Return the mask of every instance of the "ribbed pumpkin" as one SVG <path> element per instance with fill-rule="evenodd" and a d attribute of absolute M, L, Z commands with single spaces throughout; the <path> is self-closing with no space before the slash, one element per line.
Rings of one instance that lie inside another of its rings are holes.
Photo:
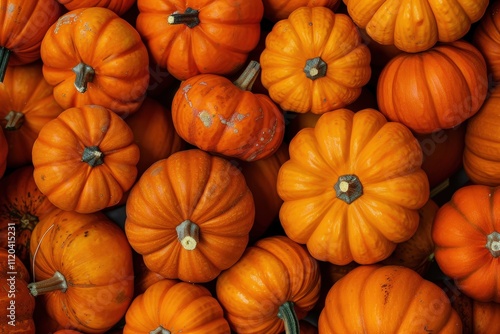
<path fill-rule="evenodd" d="M 316 259 L 342 265 L 354 261 L 363 264 L 371 264 L 387 258 L 394 250 L 397 244 L 409 239 L 417 230 L 419 222 L 418 209 L 424 206 L 430 196 L 427 176 L 421 168 L 422 152 L 418 142 L 409 129 L 400 123 L 387 121 L 381 113 L 374 109 L 365 109 L 355 113 L 345 108 L 322 114 L 314 128 L 303 128 L 292 140 L 289 147 L 290 159 L 281 166 L 277 182 L 278 193 L 284 201 L 279 214 L 281 223 L 287 235 L 296 242 L 307 245 L 309 251 Z"/>
<path fill-rule="evenodd" d="M 500 324 L 498 320 L 500 316 L 500 304 L 493 302 L 480 302 L 460 293 L 454 293 L 450 298 L 452 301 L 452 305 L 459 315 L 463 323 L 463 334 L 487 334 L 500 332 Z M 456 288 L 452 286 L 451 292 Z"/>
<path fill-rule="evenodd" d="M 492 0 L 485 14 L 475 28 L 472 38 L 473 44 L 480 50 L 484 57 L 488 66 L 488 69 L 494 82 L 500 82 L 500 19 L 498 13 L 500 9 L 500 1 L 496 0 Z"/>
<path fill-rule="evenodd" d="M 136 0 L 56 0 L 60 3 L 69 11 L 81 8 L 94 7 L 103 7 L 111 10 L 119 15 L 123 14 L 135 4 Z"/>
<path fill-rule="evenodd" d="M 286 1 L 280 0 L 263 0 L 264 8 L 264 17 L 272 22 L 276 22 L 280 20 L 285 19 L 296 9 L 303 6 L 316 7 L 322 6 L 334 10 L 338 7 L 341 2 L 340 0 L 291 0 Z"/>

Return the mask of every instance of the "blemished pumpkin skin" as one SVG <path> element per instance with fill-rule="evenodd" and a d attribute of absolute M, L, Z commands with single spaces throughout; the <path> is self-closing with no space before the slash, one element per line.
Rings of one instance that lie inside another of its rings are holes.
<path fill-rule="evenodd" d="M 311 7 L 322 6 L 334 10 L 338 7 L 342 0 L 294 0 L 290 1 L 274 0 L 263 0 L 264 8 L 264 17 L 272 22 L 276 22 L 280 20 L 285 19 L 296 9 L 300 7 L 306 6 Z"/>
<path fill-rule="evenodd" d="M 476 300 L 484 302 L 500 302 L 500 283 L 498 279 L 500 272 L 499 258 L 500 230 L 500 223 L 498 219 L 500 212 L 500 193 L 497 188 L 481 185 L 465 185 L 454 192 L 449 202 L 442 205 L 436 214 L 432 230 L 432 236 L 435 246 L 435 259 L 439 267 L 444 274 L 454 280 L 458 289 L 463 293 Z"/>
<path fill-rule="evenodd" d="M 349 14 L 357 25 L 366 31 L 369 36 L 378 43 L 385 45 L 394 45 L 405 52 L 414 53 L 428 50 L 438 42 L 453 42 L 465 36 L 473 23 L 479 21 L 485 12 L 489 2 L 488 0 L 456 1 L 447 0 L 443 1 L 427 0 L 413 1 L 409 0 L 397 1 L 380 0 L 376 1 L 368 0 L 344 0 Z"/>
<path fill-rule="evenodd" d="M 72 211 L 57 210 L 39 222 L 33 231 L 30 248 L 33 274 L 33 280 L 28 286 L 37 303 L 42 303 L 49 316 L 57 321 L 63 329 L 73 329 L 88 333 L 102 333 L 111 328 L 124 316 L 133 298 L 134 279 L 132 251 L 124 233 L 119 226 L 100 212 L 83 214 Z"/>
<path fill-rule="evenodd" d="M 133 132 L 123 119 L 109 109 L 96 105 L 85 106 L 66 109 L 56 118 L 48 122 L 42 129 L 33 146 L 32 156 L 35 182 L 42 193 L 56 206 L 64 210 L 72 210 L 82 213 L 95 212 L 119 203 L 125 191 L 129 190 L 136 180 L 137 172 L 137 165 L 140 153 L 138 147 L 134 142 Z"/>
<path fill-rule="evenodd" d="M 462 334 L 462 323 L 457 313 L 451 306 L 450 300 L 444 291 L 438 286 L 430 281 L 424 279 L 418 274 L 409 268 L 398 266 L 363 265 L 355 268 L 334 284 L 328 293 L 324 308 L 320 314 L 318 322 L 319 332 L 323 334 L 346 333 L 363 333 L 368 334 L 383 333 L 406 334 L 423 333 Z"/>
<path fill-rule="evenodd" d="M 371 58 L 369 49 L 363 42 L 358 29 L 349 16 L 340 13 L 336 14 L 331 9 L 324 7 L 305 7 L 296 8 L 287 18 L 276 23 L 266 37 L 265 48 L 261 54 L 260 61 L 262 69 L 261 74 L 261 82 L 268 91 L 270 96 L 283 110 L 301 113 L 309 112 L 320 114 L 335 109 L 344 107 L 353 102 L 360 96 L 362 87 L 369 82 L 371 74 L 370 62 Z"/>
<path fill-rule="evenodd" d="M 149 66 L 149 56 L 145 45 L 135 28 L 111 10 L 103 7 L 91 7 L 72 10 L 61 16 L 48 30 L 42 41 L 40 52 L 43 63 L 43 74 L 48 83 L 54 87 L 54 98 L 65 109 L 72 107 L 97 104 L 110 109 L 122 116 L 135 112 L 140 106 L 145 98 L 150 79 Z"/>
<path fill-rule="evenodd" d="M 8 150 L 9 150 L 7 141 L 4 134 L 4 130 L 0 128 L 0 179 L 4 176 L 7 166 L 7 160 Z"/>
<path fill-rule="evenodd" d="M 244 72 L 234 83 L 224 76 L 212 74 L 200 74 L 183 81 L 173 97 L 172 106 L 172 117 L 174 126 L 177 132 L 184 140 L 202 150 L 246 161 L 255 161 L 272 155 L 280 146 L 284 138 L 285 122 L 283 114 L 276 104 L 265 94 L 255 94 L 250 91 L 260 67 L 259 62 L 251 61 Z"/>
<path fill-rule="evenodd" d="M 284 330 L 288 333 L 298 333 L 299 320 L 304 319 L 309 311 L 313 308 L 319 297 L 321 282 L 321 275 L 317 261 L 301 246 L 285 236 L 276 235 L 261 239 L 247 248 L 240 260 L 230 268 L 219 275 L 216 281 L 216 295 L 225 312 L 225 316 L 234 332 L 245 334 L 255 334 L 259 333 L 278 334 Z"/>
<path fill-rule="evenodd" d="M 500 1 L 494 0 L 489 2 L 490 4 L 485 13 L 475 28 L 472 37 L 472 43 L 480 50 L 484 57 L 488 67 L 488 71 L 493 81 L 496 82 L 500 81 L 500 64 L 499 60 L 500 54 L 500 19 L 498 16 L 498 12 L 500 9 Z"/>
<path fill-rule="evenodd" d="M 53 23 L 58 19 L 62 12 L 62 6 L 55 0 L 1 0 L 0 6 L 0 83 L 4 78 L 7 65 L 17 66 L 27 64 L 35 61 L 40 58 L 40 44 L 46 32 Z"/>
<path fill-rule="evenodd" d="M 123 334 L 166 333 L 182 333 L 203 334 L 207 333 L 220 334 L 231 334 L 230 327 L 224 316 L 221 305 L 211 294 L 208 289 L 200 285 L 172 280 L 162 280 L 152 285 L 142 294 L 136 297 L 130 306 L 125 317 L 125 326 L 123 330 Z"/>
<path fill-rule="evenodd" d="M 284 201 L 279 214 L 280 220 L 286 234 L 294 241 L 306 245 L 312 256 L 319 260 L 341 265 L 347 264 L 353 260 L 361 264 L 372 264 L 387 258 L 394 250 L 397 244 L 409 239 L 417 230 L 419 222 L 418 210 L 427 202 L 430 192 L 427 176 L 421 168 L 422 152 L 416 139 L 408 128 L 397 122 L 388 122 L 382 114 L 374 109 L 365 109 L 355 112 L 344 108 L 323 114 L 313 128 L 304 128 L 291 140 L 289 148 L 290 160 L 281 165 L 277 182 L 278 193 Z"/>
<path fill-rule="evenodd" d="M 248 244 L 250 231 L 254 222 L 255 208 L 252 195 L 241 172 L 226 159 L 212 155 L 199 149 L 190 149 L 177 152 L 165 159 L 158 161 L 148 168 L 131 190 L 126 205 L 125 231 L 129 242 L 135 251 L 143 256 L 144 262 L 149 269 L 168 279 L 176 279 L 196 283 L 209 282 L 219 275 L 221 271 L 231 267 L 240 257 Z"/>
<path fill-rule="evenodd" d="M 60 3 L 69 11 L 82 8 L 93 7 L 103 7 L 111 10 L 117 14 L 122 15 L 136 3 L 136 0 L 56 0 Z"/>
<path fill-rule="evenodd" d="M 488 88 L 487 70 L 485 61 L 478 49 L 468 42 L 460 40 L 450 43 L 436 46 L 426 51 L 414 54 L 404 53 L 395 56 L 383 69 L 377 83 L 377 99 L 379 109 L 389 120 L 401 122 L 417 133 L 424 134 L 455 127 L 474 115 L 479 109 L 487 96 Z"/>
<path fill-rule="evenodd" d="M 206 73 L 222 75 L 228 75 L 235 72 L 245 64 L 249 52 L 257 45 L 260 35 L 260 25 L 263 15 L 263 5 L 261 0 L 239 0 L 235 1 L 217 0 L 192 1 L 180 0 L 163 0 L 159 1 L 147 0 L 139 0 L 137 4 L 139 9 L 136 25 L 137 29 L 147 44 L 149 51 L 156 63 L 165 68 L 178 80 L 185 80 L 195 75 Z"/>
<path fill-rule="evenodd" d="M 63 110 L 55 100 L 53 96 L 53 87 L 47 83 L 43 76 L 41 62 L 37 61 L 26 65 L 14 66 L 8 66 L 3 83 L 0 83 L 0 124 L 4 130 L 5 135 L 9 146 L 9 153 L 7 157 L 7 164 L 9 168 L 15 168 L 26 165 L 31 164 L 32 158 L 31 153 L 33 144 L 36 139 L 41 128 L 49 121 L 57 117 Z"/>
<path fill-rule="evenodd" d="M 0 305 L 2 312 L 2 317 L 0 317 L 0 334 L 35 334 L 35 325 L 33 319 L 33 314 L 35 306 L 35 300 L 28 290 L 27 286 L 30 281 L 30 275 L 25 265 L 15 256 L 10 247 L 0 249 Z"/>

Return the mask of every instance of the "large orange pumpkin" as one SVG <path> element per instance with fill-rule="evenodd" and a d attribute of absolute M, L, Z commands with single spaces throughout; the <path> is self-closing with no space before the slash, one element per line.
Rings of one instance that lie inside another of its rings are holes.
<path fill-rule="evenodd" d="M 500 19 L 498 13 L 500 9 L 500 1 L 496 0 L 492 0 L 485 14 L 475 28 L 472 39 L 473 43 L 482 53 L 488 66 L 488 69 L 494 82 L 500 82 L 500 76 Z"/>

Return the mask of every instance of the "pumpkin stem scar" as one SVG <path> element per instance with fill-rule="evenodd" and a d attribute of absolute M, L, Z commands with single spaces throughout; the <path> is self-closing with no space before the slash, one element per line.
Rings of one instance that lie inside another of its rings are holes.
<path fill-rule="evenodd" d="M 198 18 L 199 11 L 188 7 L 184 13 L 174 13 L 168 16 L 167 21 L 170 24 L 184 24 L 188 26 L 189 28 L 193 28 L 199 24 L 200 23 L 199 16 Z"/>
<path fill-rule="evenodd" d="M 176 229 L 178 239 L 185 250 L 194 250 L 199 242 L 199 226 L 187 219 L 177 226 Z"/>
<path fill-rule="evenodd" d="M 0 47 L 0 83 L 2 83 L 4 79 L 7 68 L 7 65 L 10 57 L 11 51 L 8 49 L 4 47 Z"/>
<path fill-rule="evenodd" d="M 29 283 L 27 286 L 30 292 L 34 297 L 50 292 L 59 290 L 66 293 L 67 287 L 67 283 L 64 276 L 60 272 L 56 271 L 52 277 L 41 281 Z"/>
<path fill-rule="evenodd" d="M 171 334 L 171 332 L 160 325 L 159 327 L 158 327 L 154 330 L 150 331 L 150 333 L 148 334 Z"/>
<path fill-rule="evenodd" d="M 4 129 L 7 131 L 12 131 L 16 130 L 20 128 L 24 122 L 24 114 L 20 112 L 13 111 L 9 111 L 7 115 L 3 118 L 6 122 Z"/>
<path fill-rule="evenodd" d="M 487 242 L 485 246 L 490 252 L 492 256 L 496 258 L 500 256 L 500 233 L 494 231 L 487 236 Z"/>
<path fill-rule="evenodd" d="M 95 167 L 104 163 L 104 155 L 100 150 L 98 146 L 88 146 L 90 147 L 85 147 L 85 148 L 82 155 L 81 161 L 84 162 L 88 163 L 91 167 Z"/>
<path fill-rule="evenodd" d="M 307 60 L 305 66 L 303 70 L 306 75 L 306 77 L 312 80 L 313 80 L 326 76 L 327 71 L 328 67 L 327 63 L 323 61 L 320 57 L 315 57 L 317 58 L 312 58 Z"/>
<path fill-rule="evenodd" d="M 74 80 L 74 85 L 77 91 L 81 93 L 85 93 L 87 90 L 87 85 L 93 81 L 95 74 L 95 73 L 94 69 L 90 66 L 82 62 L 81 62 L 75 66 L 72 70 L 76 75 L 75 82 Z"/>
<path fill-rule="evenodd" d="M 338 180 L 334 186 L 336 193 L 337 198 L 338 198 L 349 204 L 358 198 L 363 194 L 363 188 L 361 183 L 359 179 L 356 175 L 340 175 Z"/>
<path fill-rule="evenodd" d="M 243 72 L 233 83 L 233 84 L 241 89 L 246 91 L 250 91 L 251 90 L 254 83 L 260 70 L 260 63 L 254 60 L 251 60 L 248 65 Z"/>
<path fill-rule="evenodd" d="M 288 334 L 296 334 L 300 333 L 300 329 L 299 322 L 298 318 L 294 309 L 294 302 L 288 301 L 284 303 L 279 307 L 278 315 L 277 316 L 284 321 L 285 333 Z"/>
<path fill-rule="evenodd" d="M 31 213 L 25 213 L 20 219 L 20 226 L 18 226 L 22 229 L 27 229 L 32 231 L 35 226 L 39 221 L 38 217 L 35 216 L 30 214 Z"/>

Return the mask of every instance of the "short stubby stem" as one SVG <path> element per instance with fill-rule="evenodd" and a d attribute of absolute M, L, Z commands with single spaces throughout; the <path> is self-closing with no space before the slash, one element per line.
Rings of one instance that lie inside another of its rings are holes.
<path fill-rule="evenodd" d="M 24 122 L 24 114 L 20 112 L 13 111 L 9 111 L 5 117 L 4 118 L 5 126 L 4 124 L 4 129 L 7 131 L 13 131 L 17 130 L 21 127 Z"/>
<path fill-rule="evenodd" d="M 54 291 L 60 291 L 65 292 L 68 286 L 64 276 L 60 272 L 56 271 L 52 277 L 41 281 L 29 283 L 27 286 L 30 292 L 34 297 Z"/>
<path fill-rule="evenodd" d="M 176 227 L 177 237 L 184 249 L 189 250 L 194 250 L 199 242 L 199 226 L 189 220 L 185 220 L 180 224 Z"/>
<path fill-rule="evenodd" d="M 84 151 L 82 155 L 81 161 L 84 162 L 88 163 L 91 167 L 95 167 L 104 163 L 104 155 L 100 150 L 98 146 L 88 146 L 90 147 L 85 147 Z"/>
<path fill-rule="evenodd" d="M 83 93 L 87 92 L 88 84 L 89 83 L 93 82 L 95 74 L 95 73 L 94 69 L 90 66 L 82 62 L 79 63 L 79 64 L 75 66 L 72 70 L 76 75 L 74 85 L 78 92 Z"/>
<path fill-rule="evenodd" d="M 35 226 L 39 221 L 38 217 L 33 215 L 29 213 L 24 213 L 20 219 L 20 228 L 23 229 L 28 229 L 32 231 L 33 230 Z"/>
<path fill-rule="evenodd" d="M 294 303 L 290 301 L 287 301 L 279 307 L 278 317 L 284 321 L 285 334 L 300 334 L 300 327 L 298 318 L 294 309 Z"/>
<path fill-rule="evenodd" d="M 326 76 L 328 67 L 327 63 L 323 61 L 320 57 L 315 57 L 317 58 L 308 59 L 305 66 L 303 70 L 307 77 L 308 78 L 312 80 L 315 80 L 322 77 Z"/>
<path fill-rule="evenodd" d="M 348 204 L 350 204 L 355 200 L 360 197 L 363 193 L 363 187 L 359 179 L 356 175 L 348 174 L 339 176 L 338 180 L 334 186 L 336 193 L 337 198 L 342 200 Z"/>
<path fill-rule="evenodd" d="M 494 231 L 487 236 L 487 242 L 485 246 L 489 250 L 492 255 L 492 256 L 496 258 L 500 256 L 500 233 Z"/>
<path fill-rule="evenodd" d="M 160 326 L 155 329 L 156 330 L 150 331 L 150 333 L 148 334 L 171 334 L 171 332 L 160 325 Z"/>
<path fill-rule="evenodd" d="M 169 24 L 184 24 L 190 28 L 194 28 L 196 26 L 200 23 L 199 16 L 198 18 L 199 11 L 188 7 L 184 13 L 174 13 L 168 16 L 167 20 Z"/>

